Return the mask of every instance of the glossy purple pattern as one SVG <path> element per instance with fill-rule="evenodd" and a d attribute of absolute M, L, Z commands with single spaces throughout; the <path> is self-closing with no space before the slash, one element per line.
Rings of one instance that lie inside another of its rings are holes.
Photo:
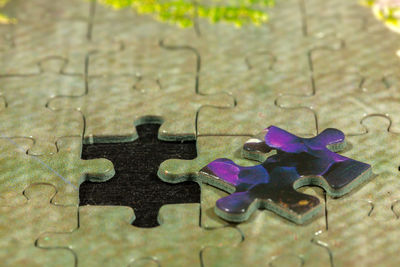
<path fill-rule="evenodd" d="M 347 158 L 331 151 L 327 147 L 344 143 L 344 135 L 341 131 L 334 129 L 327 129 L 317 136 L 312 138 L 300 138 L 274 126 L 266 128 L 265 145 L 269 148 L 264 150 L 274 149 L 278 152 L 259 165 L 251 167 L 240 166 L 228 159 L 218 159 L 210 163 L 199 172 L 203 180 L 232 194 L 217 201 L 215 210 L 218 215 L 226 220 L 238 222 L 246 220 L 256 208 L 267 208 L 297 223 L 303 223 L 315 216 L 321 208 L 318 198 L 297 192 L 296 188 L 306 185 L 317 185 L 323 187 L 331 196 L 340 196 L 348 192 L 357 185 L 371 176 L 371 169 L 370 165 Z M 247 151 L 252 151 L 252 143 L 246 146 Z M 259 143 L 255 143 L 254 151 L 260 147 Z"/>

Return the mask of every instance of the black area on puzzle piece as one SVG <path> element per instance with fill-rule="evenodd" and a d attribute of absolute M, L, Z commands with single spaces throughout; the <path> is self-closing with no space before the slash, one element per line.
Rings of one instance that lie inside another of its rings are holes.
<path fill-rule="evenodd" d="M 157 133 L 160 125 L 150 124 L 136 127 L 140 138 L 133 142 L 86 145 L 83 146 L 82 159 L 106 158 L 112 161 L 114 165 L 116 173 L 114 177 L 106 182 L 99 183 L 85 182 L 81 185 L 79 190 L 80 200 L 80 205 L 118 205 L 129 206 L 134 209 L 136 218 L 132 225 L 140 227 L 154 227 L 159 225 L 157 219 L 159 208 L 165 204 L 190 203 L 200 203 L 200 189 L 197 183 L 193 182 L 188 182 L 176 184 L 165 183 L 158 178 L 157 171 L 160 164 L 165 160 L 173 158 L 184 159 L 194 159 L 197 155 L 195 142 L 165 142 L 157 139 Z"/>

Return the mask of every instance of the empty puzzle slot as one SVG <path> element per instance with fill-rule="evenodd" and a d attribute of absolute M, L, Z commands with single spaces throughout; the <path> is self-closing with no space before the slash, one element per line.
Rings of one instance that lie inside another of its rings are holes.
<path fill-rule="evenodd" d="M 134 209 L 136 218 L 132 225 L 140 227 L 154 227 L 160 224 L 157 221 L 158 212 L 161 206 L 166 204 L 189 203 L 200 203 L 200 189 L 197 183 L 193 182 L 188 182 L 176 184 L 165 183 L 158 178 L 157 173 L 160 164 L 165 160 L 173 158 L 184 159 L 194 159 L 197 155 L 195 141 L 185 142 L 167 142 L 156 139 L 159 126 L 161 125 L 151 124 L 136 126 L 140 138 L 132 142 L 83 145 L 82 159 L 92 159 L 102 157 L 106 158 L 112 161 L 116 172 L 115 176 L 106 182 L 101 183 L 85 182 L 80 186 L 80 205 L 116 205 L 129 206 Z"/>

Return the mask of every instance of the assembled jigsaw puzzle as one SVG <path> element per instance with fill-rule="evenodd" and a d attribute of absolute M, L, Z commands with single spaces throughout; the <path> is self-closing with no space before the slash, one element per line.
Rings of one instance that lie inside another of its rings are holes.
<path fill-rule="evenodd" d="M 226 267 L 241 266 L 400 266 L 400 233 L 400 2 L 396 0 L 53 0 L 0 0 L 0 266 L 173 266 Z M 112 145 L 136 142 L 140 137 L 140 127 L 147 124 L 160 124 L 153 146 L 142 145 L 145 151 L 115 151 Z M 123 179 L 138 179 L 135 188 L 118 176 L 129 162 L 121 157 L 130 153 L 138 163 L 140 179 L 125 173 Z M 139 194 L 145 194 L 153 213 L 158 212 L 157 222 L 146 225 L 135 224 L 144 208 Z M 175 158 L 160 157 L 161 149 L 155 149 L 154 144 L 182 145 Z M 111 196 L 94 187 L 87 192 L 83 185 L 95 184 L 109 186 L 118 178 L 119 184 Z M 117 155 L 110 161 L 107 150 L 95 155 L 85 155 L 89 148 L 100 144 Z M 199 203 L 192 203 L 196 193 L 185 187 L 191 182 L 200 188 Z M 135 194 L 136 203 L 126 206 L 122 198 Z M 185 153 L 190 143 L 198 155 L 188 159 Z M 157 182 L 172 191 L 166 197 L 158 190 Z M 156 198 L 164 199 L 163 206 L 158 210 Z M 96 193 L 102 197 L 100 202 L 91 196 Z M 179 189 L 194 197 L 186 199 Z M 158 162 L 156 172 L 149 162 Z M 153 179 L 146 191 L 147 179 Z"/>

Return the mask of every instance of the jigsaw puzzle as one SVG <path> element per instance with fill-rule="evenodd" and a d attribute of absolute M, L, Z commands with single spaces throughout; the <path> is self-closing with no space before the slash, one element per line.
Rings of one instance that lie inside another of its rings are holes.
<path fill-rule="evenodd" d="M 71 231 L 76 227 L 77 219 L 77 206 L 65 206 L 52 204 L 51 201 L 57 193 L 56 189 L 53 185 L 44 183 L 31 183 L 23 192 L 12 194 L 2 195 L 0 199 L 0 210 L 3 218 L 0 222 L 0 235 L 1 233 L 0 246 L 1 247 L 0 258 L 3 266 L 19 266 L 28 264 L 30 266 L 72 266 L 74 263 L 74 256 L 70 251 L 52 250 L 44 250 L 37 247 L 35 243 L 38 236 L 47 231 Z M 30 226 L 26 226 L 27 222 L 29 222 Z"/>
<path fill-rule="evenodd" d="M 400 46 L 399 5 L 397 0 L 142 0 L 0 0 L 0 255 L 1 266 L 342 266 L 395 266 L 399 265 L 400 167 L 400 111 L 399 94 Z M 100 143 L 128 143 L 138 138 L 136 126 L 148 123 L 161 124 L 157 137 L 164 142 L 196 141 L 197 157 L 191 160 L 169 159 L 159 165 L 157 182 L 179 183 L 185 181 L 197 181 L 200 187 L 200 203 L 163 205 L 158 214 L 159 227 L 143 228 L 130 225 L 136 219 L 132 208 L 124 206 L 79 205 L 79 187 L 84 181 L 101 182 L 114 178 L 114 164 L 102 155 L 82 160 L 82 146 Z M 268 187 L 268 194 L 253 188 Z"/>
<path fill-rule="evenodd" d="M 159 218 L 160 226 L 154 229 L 137 228 L 130 225 L 134 218 L 134 214 L 132 208 L 121 206 L 84 206 L 79 208 L 79 227 L 70 233 L 59 233 L 45 234 L 38 239 L 38 246 L 44 248 L 52 247 L 69 249 L 74 252 L 77 258 L 78 265 L 85 266 L 127 266 L 145 258 L 153 259 L 162 266 L 179 266 L 200 265 L 202 250 L 207 247 L 231 246 L 240 243 L 242 237 L 239 231 L 233 228 L 226 227 L 211 230 L 203 229 L 198 223 L 200 208 L 198 204 L 183 204 L 179 205 L 164 205 L 159 212 Z M 181 232 L 189 233 L 181 236 Z M 97 246 L 91 246 L 94 242 Z"/>

